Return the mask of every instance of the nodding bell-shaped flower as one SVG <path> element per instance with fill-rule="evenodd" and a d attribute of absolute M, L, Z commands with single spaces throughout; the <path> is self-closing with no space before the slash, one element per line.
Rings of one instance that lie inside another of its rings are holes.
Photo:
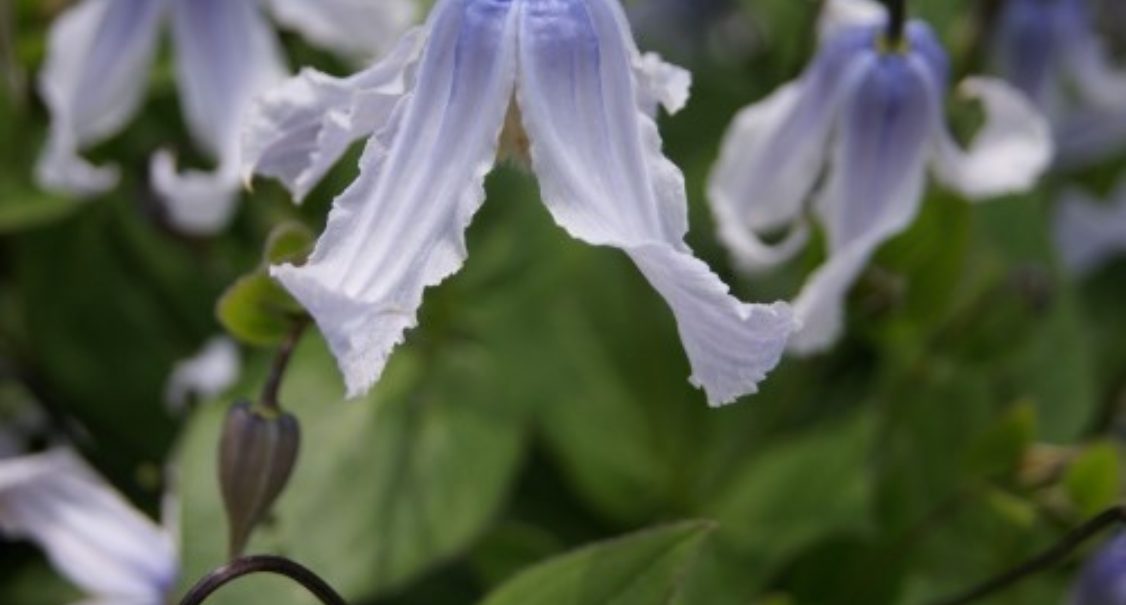
<path fill-rule="evenodd" d="M 995 61 L 1001 74 L 1011 83 L 1028 95 L 1051 120 L 1055 127 L 1060 161 L 1066 164 L 1079 164 L 1099 159 L 1126 146 L 1126 68 L 1116 68 L 1111 54 L 1097 34 L 1091 4 L 1088 0 L 1010 0 L 1003 3 L 994 44 Z"/>
<path fill-rule="evenodd" d="M 156 153 L 151 162 L 151 182 L 166 207 L 171 225 L 189 234 L 207 234 L 224 227 L 232 215 L 239 184 L 239 138 L 243 116 L 254 96 L 285 78 L 286 66 L 275 36 L 262 12 L 269 7 L 278 20 L 304 32 L 310 39 L 350 52 L 374 48 L 368 40 L 387 39 L 406 25 L 413 1 L 299 0 L 83 0 L 59 17 L 50 30 L 46 62 L 38 85 L 51 116 L 50 133 L 36 169 L 41 186 L 67 195 L 90 196 L 110 190 L 119 179 L 116 166 L 95 166 L 80 156 L 80 152 L 118 133 L 138 110 L 164 22 L 170 19 L 182 109 L 194 140 L 218 163 L 214 171 L 177 172 L 173 156 L 167 150 Z"/>
<path fill-rule="evenodd" d="M 1068 605 L 1126 605 L 1126 534 L 1119 533 L 1093 555 L 1089 561 L 1083 566 L 1068 601 Z"/>
<path fill-rule="evenodd" d="M 392 349 L 414 325 L 424 290 L 456 272 L 467 255 L 464 232 L 484 199 L 483 180 L 497 161 L 500 140 L 513 142 L 516 153 L 527 152 L 545 203 L 558 224 L 579 240 L 622 249 L 671 307 L 693 371 L 692 383 L 704 389 L 711 404 L 721 404 L 751 392 L 778 361 L 794 323 L 787 306 L 742 304 L 683 241 L 688 226 L 686 196 L 682 173 L 662 153 L 655 117 L 658 104 L 673 112 L 687 101 L 690 74 L 637 50 L 618 0 L 438 0 L 425 27 L 408 35 L 386 60 L 349 79 L 337 80 L 309 71 L 266 98 L 250 125 L 245 156 L 247 170 L 278 177 L 301 198 L 352 141 L 368 136 L 359 178 L 336 200 L 325 231 L 305 266 L 273 266 L 272 273 L 311 312 L 336 356 L 351 395 L 361 394 L 377 381 Z"/>
<path fill-rule="evenodd" d="M 1055 242 L 1064 266 L 1075 274 L 1082 275 L 1095 271 L 1114 257 L 1126 252 L 1126 177 L 1122 177 L 1110 198 L 1105 203 L 1078 189 L 1070 189 L 1064 192 L 1056 207 L 1056 215 L 1053 225 Z"/>
<path fill-rule="evenodd" d="M 988 119 L 968 151 L 960 148 L 950 136 L 943 117 L 948 84 L 948 58 L 928 26 L 918 21 L 907 22 L 901 40 L 888 40 L 885 11 L 876 3 L 835 0 L 829 2 L 822 26 L 822 48 L 805 74 L 761 102 L 744 109 L 731 125 L 709 184 L 709 196 L 721 237 L 737 264 L 746 271 L 765 270 L 788 260 L 806 244 L 810 231 L 805 207 L 819 218 L 827 238 L 828 260 L 809 277 L 793 306 L 802 327 L 791 341 L 791 350 L 801 355 L 821 351 L 832 345 L 841 333 L 845 296 L 881 243 L 906 229 L 916 217 L 925 187 L 928 164 L 940 182 L 973 199 L 1030 189 L 1051 159 L 1050 128 L 1025 96 L 1000 81 L 976 77 L 963 82 L 959 92 L 982 101 Z M 783 239 L 772 245 L 763 238 L 785 230 Z"/>
<path fill-rule="evenodd" d="M 44 453 L 0 460 L 0 534 L 11 539 L 28 539 L 41 548 L 54 568 L 94 600 L 88 601 L 110 605 L 163 605 L 178 576 L 179 566 L 173 534 L 155 524 L 133 507 L 69 448 L 59 447 Z"/>

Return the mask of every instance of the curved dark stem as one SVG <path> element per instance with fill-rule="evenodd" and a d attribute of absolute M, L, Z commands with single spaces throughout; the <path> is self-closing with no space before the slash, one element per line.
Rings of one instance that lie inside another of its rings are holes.
<path fill-rule="evenodd" d="M 1035 574 L 1053 566 L 1065 559 L 1079 546 L 1108 527 L 1126 522 L 1126 506 L 1119 506 L 1107 510 L 1089 520 L 1067 534 L 1057 543 L 1045 551 L 1014 568 L 999 575 L 959 595 L 935 603 L 932 605 L 964 605 L 978 600 L 1005 589 Z"/>
<path fill-rule="evenodd" d="M 300 564 L 282 557 L 262 555 L 239 558 L 214 570 L 198 581 L 180 601 L 180 605 L 199 605 L 221 587 L 246 575 L 264 572 L 285 576 L 301 585 L 325 605 L 347 605 L 346 601 L 330 586 L 316 574 Z"/>
<path fill-rule="evenodd" d="M 906 20 L 906 8 L 907 0 L 884 0 L 887 6 L 888 12 L 888 21 L 886 35 L 887 41 L 892 45 L 897 45 L 901 43 L 904 35 Z"/>
<path fill-rule="evenodd" d="M 280 411 L 278 397 L 280 387 L 294 350 L 309 323 L 308 318 L 302 317 L 295 320 L 293 327 L 281 345 L 276 354 L 259 400 L 260 405 L 272 411 Z"/>

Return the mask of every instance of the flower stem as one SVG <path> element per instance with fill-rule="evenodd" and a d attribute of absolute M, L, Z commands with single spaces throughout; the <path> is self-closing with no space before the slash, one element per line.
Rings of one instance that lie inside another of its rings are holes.
<path fill-rule="evenodd" d="M 347 605 L 346 601 L 330 586 L 316 574 L 300 564 L 282 557 L 262 555 L 239 558 L 214 570 L 198 581 L 180 601 L 180 605 L 199 605 L 221 587 L 241 577 L 255 573 L 266 572 L 285 576 L 301 585 L 325 605 Z"/>
<path fill-rule="evenodd" d="M 278 397 L 280 388 L 294 350 L 309 323 L 307 318 L 300 318 L 295 321 L 292 329 L 277 351 L 268 376 L 260 396 L 259 403 L 262 407 L 275 412 L 281 411 Z"/>
<path fill-rule="evenodd" d="M 1030 576 L 1049 568 L 1064 560 L 1076 549 L 1088 540 L 1101 532 L 1108 527 L 1126 522 L 1126 506 L 1117 506 L 1103 512 L 1087 521 L 1067 534 L 1053 546 L 1023 563 L 970 589 L 962 594 L 938 601 L 932 605 L 964 605 L 984 598 L 1014 585 Z"/>
<path fill-rule="evenodd" d="M 887 41 L 893 46 L 898 46 L 903 40 L 907 16 L 907 12 L 906 8 L 907 0 L 884 0 L 888 10 L 888 20 L 886 34 Z"/>

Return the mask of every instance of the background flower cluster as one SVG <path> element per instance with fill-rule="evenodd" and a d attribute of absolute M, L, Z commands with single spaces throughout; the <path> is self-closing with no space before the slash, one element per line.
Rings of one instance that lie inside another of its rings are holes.
<path fill-rule="evenodd" d="M 825 354 L 785 359 L 753 396 L 716 410 L 684 379 L 691 374 L 669 311 L 622 254 L 569 241 L 538 202 L 536 180 L 514 165 L 502 165 L 486 181 L 488 200 L 468 233 L 472 259 L 458 275 L 428 292 L 419 322 L 370 393 L 348 403 L 333 356 L 315 331 L 301 339 L 280 397 L 301 422 L 303 447 L 291 484 L 250 544 L 250 551 L 284 554 L 316 570 L 356 605 L 675 603 L 717 605 L 926 604 L 1004 570 L 1054 542 L 1069 528 L 1120 501 L 1126 418 L 1126 263 L 1107 259 L 1104 251 L 1126 246 L 1124 222 L 1108 204 L 1126 173 L 1126 152 L 1103 140 L 1126 129 L 1126 97 L 1120 113 L 1069 114 L 1097 156 L 1054 166 L 1032 191 L 977 204 L 938 184 L 928 185 L 917 221 L 881 246 L 848 293 L 842 338 Z M 129 127 L 88 151 L 90 160 L 119 167 L 120 182 L 89 200 L 43 190 L 34 180 L 37 157 L 49 139 L 49 118 L 33 82 L 45 59 L 49 25 L 69 4 L 56 0 L 0 1 L 0 457 L 68 442 L 136 507 L 175 529 L 179 566 L 175 595 L 226 558 L 226 521 L 215 476 L 217 441 L 230 402 L 256 394 L 288 325 L 265 269 L 322 230 L 333 197 L 355 179 L 360 149 L 352 149 L 298 207 L 275 181 L 258 180 L 218 234 L 185 234 L 153 187 L 151 157 L 172 150 L 181 166 L 216 167 L 197 147 L 180 110 L 172 44 L 157 44 L 143 103 Z M 686 174 L 691 230 L 687 242 L 744 301 L 790 299 L 827 256 L 823 239 L 815 236 L 793 261 L 761 276 L 741 273 L 719 241 L 705 190 L 735 113 L 799 76 L 817 52 L 820 3 L 810 0 L 638 0 L 627 4 L 642 50 L 657 50 L 694 72 L 692 99 L 680 114 L 659 119 L 666 153 Z M 930 24 L 951 56 L 951 80 L 1002 70 L 995 51 L 1005 0 L 914 0 L 910 11 Z M 43 605 L 80 601 L 82 594 L 29 542 L 0 541 L 0 603 Z M 987 602 L 1028 605 L 1065 603 L 1074 590 L 1080 557 Z M 278 578 L 254 578 L 232 585 L 209 603 L 302 605 L 308 597 Z M 356 70 L 352 55 L 334 55 L 281 24 L 287 62 L 344 76 Z M 181 363 L 205 349 L 241 359 L 235 383 L 188 394 L 181 384 L 213 372 Z M 1093 32 L 1126 67 L 1126 20 L 1116 0 L 1104 0 Z M 945 112 L 957 138 L 968 141 L 984 121 L 979 106 L 952 102 Z M 1097 251 L 1062 245 L 1061 215 L 1068 211 L 1101 228 L 1080 236 Z M 215 335 L 227 331 L 239 342 L 238 352 Z"/>

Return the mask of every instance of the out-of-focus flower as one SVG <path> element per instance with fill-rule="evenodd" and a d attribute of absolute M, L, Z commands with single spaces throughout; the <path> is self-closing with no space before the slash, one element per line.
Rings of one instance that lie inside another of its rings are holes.
<path fill-rule="evenodd" d="M 0 460 L 0 532 L 9 538 L 30 540 L 42 549 L 53 567 L 98 603 L 106 605 L 163 605 L 177 578 L 179 566 L 173 534 L 158 526 L 133 507 L 69 448 L 60 447 L 44 453 Z"/>
<path fill-rule="evenodd" d="M 1069 605 L 1126 605 L 1126 534 L 1120 533 L 1094 554 L 1088 562 L 1083 566 L 1072 592 Z"/>
<path fill-rule="evenodd" d="M 1123 177 L 1108 202 L 1104 203 L 1077 189 L 1071 189 L 1065 192 L 1057 204 L 1054 225 L 1054 237 L 1064 265 L 1075 274 L 1085 274 L 1097 269 L 1113 257 L 1126 252 L 1126 177 Z"/>
<path fill-rule="evenodd" d="M 165 388 L 165 402 L 171 409 L 182 409 L 192 397 L 211 398 L 219 395 L 231 387 L 238 378 L 241 370 L 241 362 L 237 345 L 229 338 L 219 336 L 210 339 L 196 355 L 178 362 L 174 367 Z"/>
<path fill-rule="evenodd" d="M 170 18 L 182 107 L 188 127 L 199 146 L 218 162 L 215 170 L 178 173 L 173 156 L 167 150 L 155 154 L 150 167 L 153 185 L 166 205 L 171 224 L 187 233 L 206 234 L 222 228 L 231 218 L 238 189 L 239 139 L 244 112 L 256 95 L 284 78 L 286 69 L 279 45 L 262 11 L 269 6 L 281 21 L 305 32 L 312 40 L 350 52 L 378 49 L 372 42 L 403 26 L 413 1 L 307 0 L 83 0 L 58 18 L 50 33 L 47 59 L 40 78 L 40 90 L 52 116 L 48 141 L 37 167 L 38 181 L 47 189 L 83 197 L 104 192 L 115 186 L 119 175 L 115 166 L 95 166 L 80 156 L 80 151 L 108 138 L 122 129 L 138 109 L 164 21 Z"/>
<path fill-rule="evenodd" d="M 464 232 L 484 198 L 483 181 L 496 162 L 500 140 L 511 142 L 513 154 L 527 154 L 540 182 L 543 200 L 558 223 L 579 240 L 622 249 L 672 308 L 693 372 L 693 383 L 703 388 L 714 405 L 751 393 L 778 360 L 794 324 L 787 305 L 751 305 L 740 302 L 682 240 L 687 230 L 686 196 L 682 173 L 662 154 L 655 116 L 659 104 L 674 112 L 687 102 L 690 74 L 636 50 L 623 9 L 616 0 L 439 0 L 423 30 L 407 36 L 388 59 L 349 79 L 338 80 L 309 71 L 268 97 L 249 126 L 246 168 L 282 179 L 300 198 L 352 140 L 369 136 L 359 178 L 336 200 L 327 227 L 307 264 L 274 266 L 272 272 L 311 312 L 336 355 L 351 395 L 362 393 L 378 380 L 390 352 L 414 325 L 424 291 L 458 270 L 466 255 Z"/>
<path fill-rule="evenodd" d="M 1030 189 L 1051 159 L 1049 126 L 1024 96 L 1002 82 L 986 78 L 970 78 L 959 87 L 964 95 L 982 100 L 988 118 L 969 151 L 962 150 L 949 135 L 944 118 L 944 100 L 948 86 L 948 58 L 928 26 L 915 20 L 907 24 L 903 41 L 886 40 L 884 14 L 875 4 L 860 2 L 830 3 L 821 51 L 803 77 L 739 113 L 727 136 L 708 189 L 722 239 L 741 268 L 750 271 L 766 269 L 788 260 L 805 245 L 810 231 L 805 214 L 807 198 L 827 233 L 829 258 L 808 280 L 795 302 L 795 313 L 803 326 L 790 343 L 794 353 L 813 353 L 831 346 L 841 331 L 845 295 L 880 244 L 906 229 L 916 217 L 924 189 L 928 163 L 939 180 L 971 199 Z M 790 231 L 774 246 L 762 238 L 785 228 Z M 825 182 L 814 196 L 814 189 L 827 169 Z"/>
<path fill-rule="evenodd" d="M 1055 127 L 1060 161 L 1067 164 L 1077 164 L 1097 160 L 1126 146 L 1126 70 L 1115 67 L 1111 54 L 1097 34 L 1091 7 L 1087 0 L 1010 0 L 1003 3 L 995 41 L 995 53 L 999 71 L 1010 82 L 1027 94 L 1051 120 Z"/>

